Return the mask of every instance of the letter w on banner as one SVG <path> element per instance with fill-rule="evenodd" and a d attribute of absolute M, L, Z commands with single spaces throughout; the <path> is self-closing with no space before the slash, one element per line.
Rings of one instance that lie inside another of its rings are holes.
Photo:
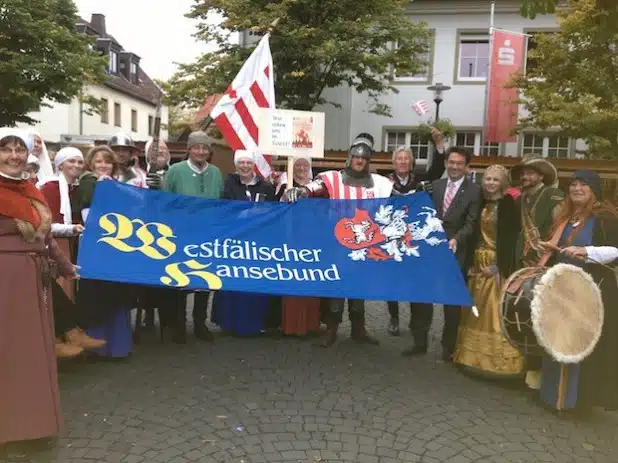
<path fill-rule="evenodd" d="M 486 126 L 486 143 L 516 142 L 516 136 L 511 133 L 518 123 L 519 104 L 513 102 L 519 98 L 519 90 L 515 88 L 506 88 L 513 75 L 523 71 L 526 36 L 521 34 L 504 31 L 494 30 L 490 74 L 488 84 L 488 96 Z"/>
<path fill-rule="evenodd" d="M 269 34 L 267 33 L 261 40 L 242 67 L 218 103 L 212 110 L 210 115 L 216 123 L 229 146 L 234 150 L 244 149 L 249 150 L 255 150 L 258 146 L 258 128 L 256 122 L 255 108 L 275 108 L 275 95 L 273 73 L 273 63 L 269 45 Z M 270 176 L 272 172 L 269 162 L 270 158 L 260 154 L 256 160 L 256 166 L 260 174 L 264 177 Z"/>

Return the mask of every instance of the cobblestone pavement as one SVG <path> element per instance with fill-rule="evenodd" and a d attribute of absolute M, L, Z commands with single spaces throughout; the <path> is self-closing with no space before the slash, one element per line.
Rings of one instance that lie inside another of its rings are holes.
<path fill-rule="evenodd" d="M 360 463 L 433 462 L 618 462 L 618 416 L 598 411 L 583 418 L 556 415 L 539 407 L 527 391 L 465 376 L 452 365 L 441 363 L 438 336 L 440 316 L 436 315 L 431 353 L 421 358 L 403 358 L 399 352 L 411 342 L 407 329 L 397 338 L 386 333 L 387 313 L 384 303 L 371 304 L 368 311 L 369 326 L 382 342 L 381 346 L 358 346 L 348 339 L 349 327 L 342 327 L 340 341 L 331 349 L 312 348 L 310 340 L 293 338 L 262 338 L 240 339 L 218 334 L 214 346 L 190 338 L 188 345 L 161 344 L 154 334 L 144 340 L 130 360 L 115 362 L 73 362 L 62 367 L 61 385 L 66 427 L 52 452 L 38 456 L 35 462 L 156 462 L 173 463 L 196 462 L 356 462 Z M 402 329 L 407 325 L 407 309 L 402 311 Z"/>

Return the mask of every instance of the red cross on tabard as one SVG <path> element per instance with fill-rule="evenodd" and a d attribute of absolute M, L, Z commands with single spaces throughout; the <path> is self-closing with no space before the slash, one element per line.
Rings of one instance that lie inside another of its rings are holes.
<path fill-rule="evenodd" d="M 230 87 L 229 86 L 225 93 L 226 94 L 228 95 L 230 99 L 235 99 L 237 98 L 237 94 L 235 90 L 234 90 Z"/>

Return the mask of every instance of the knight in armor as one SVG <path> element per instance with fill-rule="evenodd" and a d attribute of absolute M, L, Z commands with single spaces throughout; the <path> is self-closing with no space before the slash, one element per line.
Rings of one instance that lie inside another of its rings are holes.
<path fill-rule="evenodd" d="M 108 140 L 108 146 L 113 150 L 118 167 L 117 181 L 139 187 L 147 187 L 146 182 L 145 173 L 140 169 L 134 165 L 136 156 L 140 154 L 140 150 L 135 144 L 131 137 L 123 133 L 116 133 Z"/>
<path fill-rule="evenodd" d="M 362 133 L 356 137 L 349 150 L 345 169 L 341 171 L 329 171 L 319 174 L 315 180 L 304 186 L 291 188 L 283 196 L 283 201 L 294 202 L 299 198 L 318 197 L 334 199 L 363 199 L 386 198 L 391 196 L 394 184 L 387 178 L 369 171 L 370 162 L 373 152 L 373 138 L 370 134 Z M 365 327 L 365 313 L 364 300 L 354 299 L 348 299 L 348 313 L 352 329 L 351 338 L 357 342 L 376 345 L 380 343 L 368 334 Z M 339 325 L 342 321 L 345 299 L 331 298 L 328 302 L 328 306 L 325 318 L 327 329 L 323 336 L 318 340 L 318 345 L 325 347 L 331 346 L 336 340 Z"/>

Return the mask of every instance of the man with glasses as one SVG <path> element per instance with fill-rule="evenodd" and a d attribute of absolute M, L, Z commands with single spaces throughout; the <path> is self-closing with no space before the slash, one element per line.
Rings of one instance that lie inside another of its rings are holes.
<path fill-rule="evenodd" d="M 189 135 L 187 147 L 188 153 L 188 160 L 173 164 L 165 174 L 164 179 L 163 191 L 179 194 L 214 199 L 220 199 L 224 184 L 221 170 L 210 163 L 213 155 L 212 140 L 204 131 L 196 131 Z M 213 337 L 206 325 L 208 297 L 209 292 L 197 292 L 195 296 L 193 312 L 194 330 L 195 336 L 199 339 L 213 342 Z M 178 310 L 174 325 L 174 341 L 183 343 L 186 338 L 186 317 L 185 313 L 186 299 L 186 293 L 182 292 L 180 297 Z"/>

